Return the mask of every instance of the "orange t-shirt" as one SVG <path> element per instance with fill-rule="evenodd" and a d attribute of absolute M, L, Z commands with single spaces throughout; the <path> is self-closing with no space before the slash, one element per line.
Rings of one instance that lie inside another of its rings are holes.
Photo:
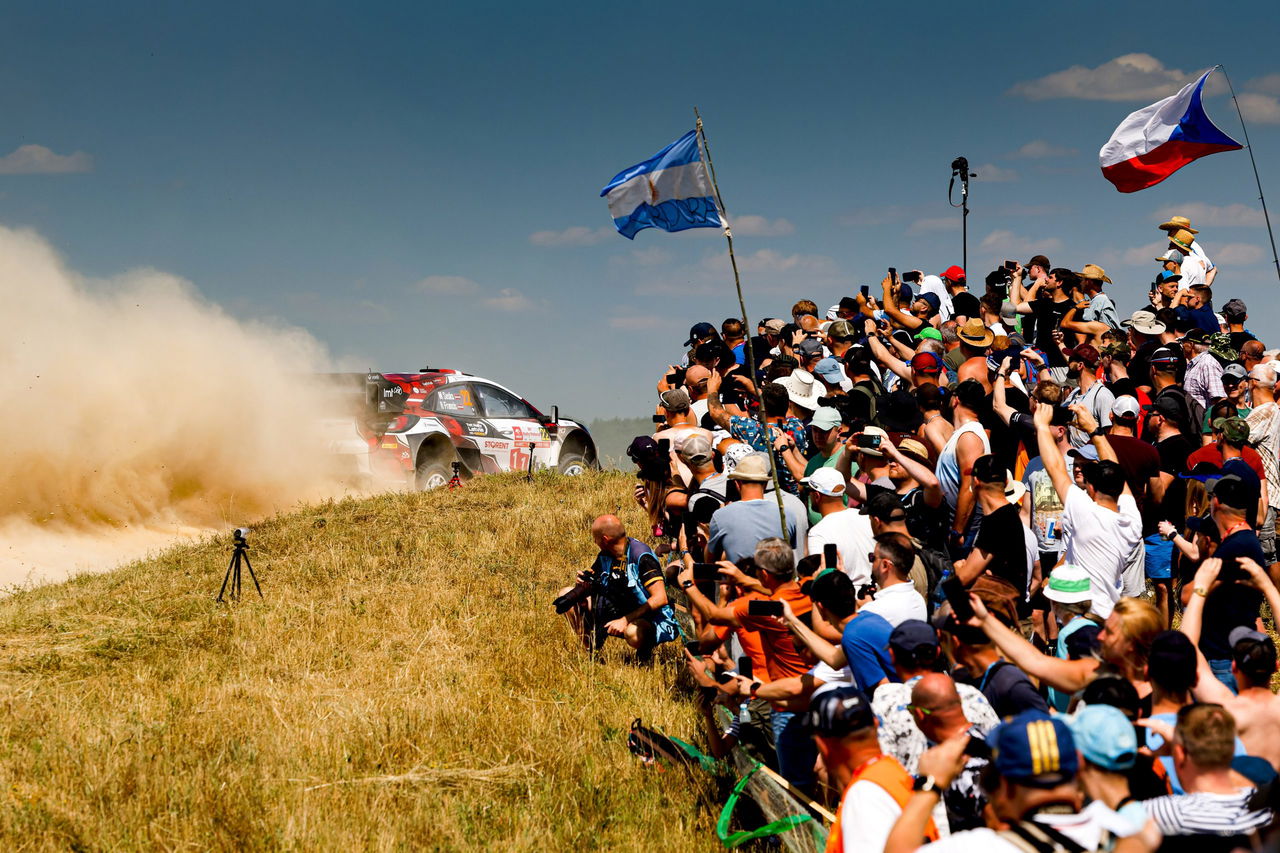
<path fill-rule="evenodd" d="M 893 798 L 900 808 L 904 808 L 913 793 L 913 779 L 896 759 L 890 756 L 883 755 L 867 762 L 855 771 L 842 795 L 840 807 L 837 813 L 837 818 L 828 835 L 826 853 L 843 853 L 844 847 L 842 826 L 840 818 L 844 810 L 844 801 L 855 783 L 862 780 L 873 782 L 882 788 Z M 931 816 L 925 828 L 925 841 L 937 841 L 940 835 Z"/>
<path fill-rule="evenodd" d="M 757 632 L 762 643 L 766 669 L 770 681 L 799 676 L 808 672 L 811 667 L 797 652 L 790 629 L 776 623 L 771 617 L 748 616 L 749 598 L 740 598 L 733 602 L 732 609 L 740 624 L 744 629 Z M 796 616 L 806 614 L 813 608 L 809 598 L 800 592 L 799 585 L 792 581 L 774 591 L 771 600 L 787 600 Z"/>
<path fill-rule="evenodd" d="M 770 680 L 767 667 L 767 661 L 762 640 L 758 631 L 719 625 L 714 625 L 713 629 L 721 642 L 725 642 L 731 632 L 735 634 L 744 653 L 751 660 L 753 678 L 767 684 Z M 749 594 L 744 598 L 764 598 L 764 596 L 757 594 Z"/>

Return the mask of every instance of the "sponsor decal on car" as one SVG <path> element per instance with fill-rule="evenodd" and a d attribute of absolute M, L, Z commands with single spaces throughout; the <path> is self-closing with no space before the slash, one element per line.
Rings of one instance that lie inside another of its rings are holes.
<path fill-rule="evenodd" d="M 482 421 L 468 421 L 465 425 L 469 434 L 483 436 L 488 434 L 488 430 L 486 424 Z"/>

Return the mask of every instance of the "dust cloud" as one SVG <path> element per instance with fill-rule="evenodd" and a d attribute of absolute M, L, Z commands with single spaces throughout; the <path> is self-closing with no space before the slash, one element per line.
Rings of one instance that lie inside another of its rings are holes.
<path fill-rule="evenodd" d="M 237 318 L 202 298 L 190 283 L 157 271 L 137 271 L 106 280 L 91 280 L 70 271 L 47 242 L 34 232 L 0 227 L 0 298 L 4 307 L 0 338 L 0 587 L 62 578 L 71 573 L 106 569 L 179 538 L 203 535 L 342 491 L 319 427 L 321 405 L 308 378 L 328 365 L 325 350 L 306 332 Z"/>

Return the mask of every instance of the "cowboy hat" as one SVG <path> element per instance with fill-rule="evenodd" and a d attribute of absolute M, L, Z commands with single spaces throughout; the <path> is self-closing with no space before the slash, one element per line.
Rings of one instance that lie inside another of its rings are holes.
<path fill-rule="evenodd" d="M 1189 252 L 1195 239 L 1192 233 L 1185 229 L 1179 229 L 1171 234 L 1169 239 L 1171 244 L 1185 251 Z"/>
<path fill-rule="evenodd" d="M 1105 270 L 1094 264 L 1086 264 L 1081 271 L 1077 273 L 1080 278 L 1112 283 L 1112 280 L 1106 275 Z"/>
<path fill-rule="evenodd" d="M 990 346 L 994 339 L 994 334 L 977 318 L 971 318 L 958 331 L 958 335 L 961 340 L 973 346 L 982 347 Z"/>
<path fill-rule="evenodd" d="M 1189 219 L 1183 216 L 1171 216 L 1168 221 L 1158 226 L 1159 229 L 1167 231 L 1184 230 L 1188 231 L 1193 235 L 1199 233 L 1197 229 L 1192 228 Z"/>

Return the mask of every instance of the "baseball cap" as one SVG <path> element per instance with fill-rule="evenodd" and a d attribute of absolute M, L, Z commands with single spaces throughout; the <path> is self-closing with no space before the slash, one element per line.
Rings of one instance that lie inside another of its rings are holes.
<path fill-rule="evenodd" d="M 683 411 L 689 409 L 691 401 L 688 391 L 682 387 L 665 390 L 659 394 L 659 399 L 663 408 L 673 411 Z"/>
<path fill-rule="evenodd" d="M 1096 447 L 1091 444 L 1087 444 L 1080 447 L 1074 447 L 1068 450 L 1068 455 L 1073 455 L 1086 461 L 1095 462 L 1099 459 Z"/>
<path fill-rule="evenodd" d="M 820 405 L 817 409 L 810 423 L 813 426 L 823 430 L 830 430 L 839 426 L 842 422 L 839 412 L 833 407 Z"/>
<path fill-rule="evenodd" d="M 1112 416 L 1128 419 L 1136 419 L 1139 415 L 1141 410 L 1141 406 L 1136 398 L 1130 395 L 1121 395 L 1115 399 L 1112 408 Z"/>
<path fill-rule="evenodd" d="M 1157 398 L 1148 408 L 1150 412 L 1181 423 L 1185 420 L 1185 413 L 1181 406 L 1170 396 L 1163 396 Z"/>
<path fill-rule="evenodd" d="M 1047 271 L 1051 268 L 1051 266 L 1048 258 L 1041 254 L 1033 256 L 1026 264 L 1024 268 L 1028 269 L 1034 265 L 1040 266 Z"/>
<path fill-rule="evenodd" d="M 825 380 L 834 384 L 844 379 L 843 369 L 841 363 L 838 359 L 832 357 L 828 357 L 820 360 L 814 368 L 814 373 L 821 377 Z"/>
<path fill-rule="evenodd" d="M 952 265 L 945 270 L 940 277 L 953 281 L 962 281 L 966 280 L 966 275 L 964 269 L 956 265 Z"/>
<path fill-rule="evenodd" d="M 1233 649 L 1238 644 L 1245 641 L 1267 643 L 1272 642 L 1267 635 L 1260 632 L 1247 626 L 1237 626 L 1230 631 L 1228 637 L 1228 643 Z"/>
<path fill-rule="evenodd" d="M 917 297 L 917 299 L 924 301 L 930 306 L 930 315 L 936 314 L 940 311 L 941 303 L 940 299 L 937 294 L 930 292 L 921 292 Z"/>
<path fill-rule="evenodd" d="M 1090 575 L 1081 568 L 1071 563 L 1064 563 L 1051 571 L 1044 593 L 1047 599 L 1061 603 L 1075 603 L 1092 600 Z"/>
<path fill-rule="evenodd" d="M 889 639 L 889 647 L 906 652 L 912 652 L 921 647 L 939 647 L 939 639 L 936 629 L 928 623 L 922 620 L 908 619 L 898 624 L 891 633 Z"/>
<path fill-rule="evenodd" d="M 765 454 L 760 452 L 752 452 L 739 459 L 732 472 L 728 475 L 728 479 L 763 483 L 769 481 L 771 477 L 771 469 L 769 457 Z"/>
<path fill-rule="evenodd" d="M 1246 378 L 1248 374 L 1243 365 L 1238 363 L 1233 362 L 1225 367 L 1221 376 L 1221 381 L 1226 382 L 1238 383 Z"/>
<path fill-rule="evenodd" d="M 1246 510 L 1251 500 L 1242 480 L 1234 475 L 1225 475 L 1208 485 L 1208 493 L 1222 504 L 1235 509 Z"/>
<path fill-rule="evenodd" d="M 925 327 L 918 332 L 916 336 L 919 339 L 926 339 L 940 341 L 942 340 L 941 332 L 937 329 L 930 326 L 929 327 Z"/>
<path fill-rule="evenodd" d="M 1209 333 L 1201 328 L 1197 327 L 1186 331 L 1179 340 L 1181 342 L 1187 342 L 1205 344 L 1209 343 Z"/>
<path fill-rule="evenodd" d="M 1154 350 L 1148 360 L 1151 363 L 1175 363 L 1182 360 L 1181 352 L 1177 349 L 1169 345 L 1165 345 Z"/>
<path fill-rule="evenodd" d="M 942 372 L 943 360 L 936 353 L 928 352 L 921 352 L 914 355 L 910 361 L 910 366 L 913 372 L 917 372 L 927 375 L 938 375 Z"/>
<path fill-rule="evenodd" d="M 1133 725 L 1121 710 L 1108 704 L 1091 704 L 1066 718 L 1077 748 L 1090 763 L 1109 771 L 1120 772 L 1132 768 L 1136 760 L 1138 745 Z"/>
<path fill-rule="evenodd" d="M 679 455 L 687 462 L 698 464 L 704 464 L 714 459 L 711 442 L 706 436 L 696 433 L 687 437 L 680 448 Z"/>
<path fill-rule="evenodd" d="M 815 735 L 820 737 L 839 738 L 875 725 L 875 717 L 870 701 L 864 693 L 854 686 L 844 686 L 823 692 L 812 700 L 807 722 L 809 730 Z"/>
<path fill-rule="evenodd" d="M 771 318 L 762 323 L 767 334 L 778 335 L 781 331 L 787 325 L 784 320 L 776 318 Z"/>
<path fill-rule="evenodd" d="M 1079 346 L 1069 349 L 1064 353 L 1069 362 L 1074 360 L 1083 362 L 1087 367 L 1095 367 L 1100 357 L 1098 350 L 1090 344 L 1084 344 Z"/>
<path fill-rule="evenodd" d="M 698 341 L 704 338 L 714 335 L 716 331 L 715 327 L 711 324 L 706 322 L 700 322 L 691 327 L 689 334 L 689 339 L 684 342 L 684 346 L 691 346 Z"/>
<path fill-rule="evenodd" d="M 1162 270 L 1157 276 L 1157 283 L 1164 283 L 1174 281 L 1181 281 L 1182 277 L 1180 274 L 1169 270 Z M 1166 260 L 1169 258 L 1158 258 L 1155 260 Z"/>
<path fill-rule="evenodd" d="M 851 310 L 857 310 L 859 306 L 857 300 L 853 297 L 845 296 L 840 299 L 838 305 L 838 309 Z"/>
<path fill-rule="evenodd" d="M 808 338 L 795 345 L 794 350 L 807 358 L 822 354 L 823 346 L 820 341 L 813 338 Z"/>
<path fill-rule="evenodd" d="M 1240 318 L 1247 315 L 1247 308 L 1245 303 L 1236 297 L 1227 301 L 1222 307 L 1221 311 L 1225 316 L 1235 318 Z"/>
<path fill-rule="evenodd" d="M 812 490 L 823 495 L 837 497 L 844 495 L 847 487 L 843 475 L 833 467 L 820 467 L 802 482 Z"/>
<path fill-rule="evenodd" d="M 859 509 L 860 514 L 867 515 L 884 522 L 906 519 L 906 510 L 897 494 L 887 489 L 869 496 Z"/>
<path fill-rule="evenodd" d="M 843 339 L 852 339 L 858 336 L 852 324 L 846 320 L 835 320 L 828 328 L 826 334 L 834 340 Z"/>
<path fill-rule="evenodd" d="M 1245 420 L 1239 417 L 1216 418 L 1212 423 L 1213 430 L 1222 432 L 1225 440 L 1233 444 L 1245 444 L 1250 438 L 1250 428 Z"/>
<path fill-rule="evenodd" d="M 986 739 L 995 751 L 995 765 L 1001 776 L 1021 785 L 1038 788 L 1051 788 L 1073 779 L 1078 769 L 1078 755 L 1074 739 L 1067 724 L 1059 718 L 1053 718 L 1039 710 L 1027 710 L 993 729 Z"/>

